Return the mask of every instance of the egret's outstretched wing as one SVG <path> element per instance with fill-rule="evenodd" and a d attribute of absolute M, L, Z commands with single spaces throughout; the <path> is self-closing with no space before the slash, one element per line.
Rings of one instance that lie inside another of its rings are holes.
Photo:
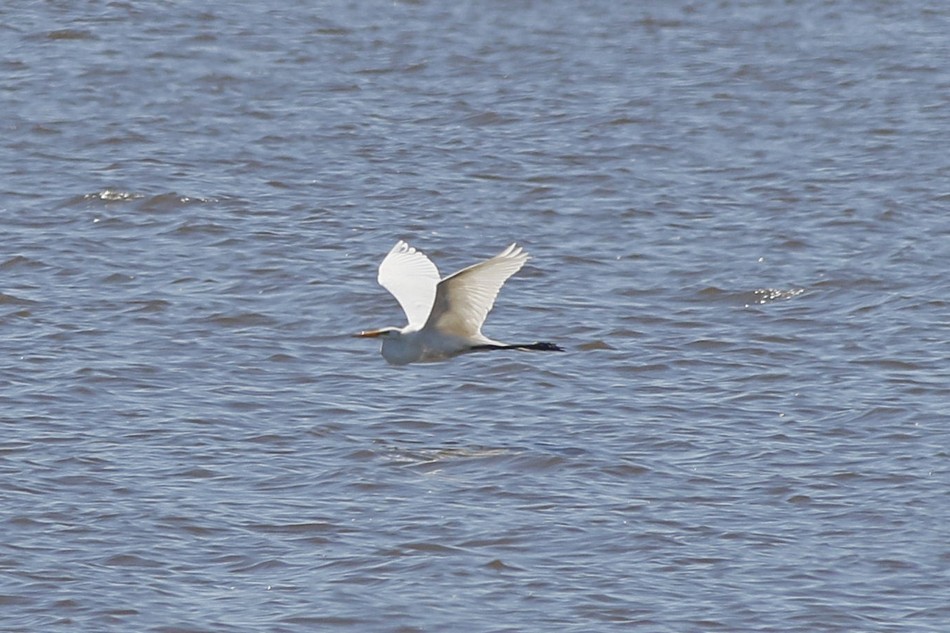
<path fill-rule="evenodd" d="M 513 244 L 504 251 L 493 258 L 466 268 L 446 278 L 438 283 L 435 299 L 426 327 L 434 328 L 443 333 L 466 337 L 479 336 L 481 327 L 493 305 L 499 291 L 507 279 L 521 269 L 528 257 L 517 244 Z"/>
<path fill-rule="evenodd" d="M 439 282 L 439 273 L 434 263 L 423 254 L 403 241 L 398 241 L 379 266 L 378 282 L 394 296 L 404 310 L 410 326 L 422 327 L 428 318 L 436 296 L 436 287 Z"/>

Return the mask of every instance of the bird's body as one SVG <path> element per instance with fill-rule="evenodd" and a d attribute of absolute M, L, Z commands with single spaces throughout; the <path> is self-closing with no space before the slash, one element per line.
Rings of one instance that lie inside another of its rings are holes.
<path fill-rule="evenodd" d="M 427 329 L 411 330 L 405 328 L 401 330 L 395 328 L 391 334 L 382 337 L 382 344 L 381 353 L 388 362 L 399 365 L 415 362 L 427 362 L 443 360 L 468 351 L 472 346 L 470 342 L 463 337 L 447 336 Z"/>
<path fill-rule="evenodd" d="M 563 351 L 553 343 L 537 343 L 510 345 L 487 338 L 480 331 L 501 287 L 509 277 L 521 269 L 529 256 L 514 243 L 497 256 L 464 269 L 441 280 L 437 268 L 427 257 L 403 241 L 399 241 L 379 266 L 378 282 L 392 293 L 406 313 L 409 323 L 403 328 L 385 328 L 360 332 L 357 337 L 382 337 L 382 355 L 389 363 L 398 365 L 443 360 L 464 353 L 497 349 Z"/>

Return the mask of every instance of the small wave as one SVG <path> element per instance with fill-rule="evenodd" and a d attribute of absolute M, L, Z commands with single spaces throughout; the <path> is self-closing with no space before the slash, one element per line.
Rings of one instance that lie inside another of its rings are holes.
<path fill-rule="evenodd" d="M 804 293 L 804 288 L 783 289 L 766 288 L 752 291 L 751 295 L 753 300 L 749 303 L 760 304 L 765 304 L 775 301 L 791 299 Z"/>
<path fill-rule="evenodd" d="M 26 299 L 10 294 L 0 293 L 0 305 L 34 305 L 37 303 L 32 300 Z"/>
<path fill-rule="evenodd" d="M 105 189 L 100 191 L 83 195 L 81 200 L 98 200 L 108 202 L 123 202 L 141 199 L 143 195 L 130 192 L 111 189 Z"/>
<path fill-rule="evenodd" d="M 602 340 L 597 340 L 593 341 L 579 345 L 578 348 L 583 351 L 604 350 L 611 350 L 616 349 L 606 342 Z"/>
<path fill-rule="evenodd" d="M 189 196 L 171 192 L 150 195 L 118 189 L 107 188 L 102 190 L 80 195 L 70 199 L 68 203 L 81 202 L 103 202 L 109 204 L 118 203 L 139 202 L 140 208 L 145 211 L 163 211 L 175 209 L 185 206 L 206 204 L 218 202 L 218 199 L 213 197 Z"/>
<path fill-rule="evenodd" d="M 24 269 L 38 269 L 43 268 L 45 264 L 37 260 L 20 255 L 16 255 L 0 263 L 0 271 Z"/>
<path fill-rule="evenodd" d="M 172 192 L 149 196 L 142 204 L 143 210 L 150 211 L 164 211 L 176 209 L 185 206 L 213 203 L 219 201 L 215 198 L 207 197 L 194 197 L 182 195 Z"/>
<path fill-rule="evenodd" d="M 762 288 L 749 291 L 729 291 L 714 287 L 706 287 L 698 293 L 703 298 L 740 304 L 745 307 L 752 305 L 760 305 L 793 298 L 804 293 L 805 288 L 791 288 L 787 289 L 771 288 Z"/>

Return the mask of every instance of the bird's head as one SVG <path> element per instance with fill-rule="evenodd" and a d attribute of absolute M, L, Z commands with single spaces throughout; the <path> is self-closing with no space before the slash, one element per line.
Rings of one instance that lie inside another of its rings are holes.
<path fill-rule="evenodd" d="M 365 338 L 383 338 L 394 337 L 400 333 L 400 329 L 393 327 L 385 327 L 385 328 L 370 330 L 365 330 L 353 335 L 354 337 Z"/>

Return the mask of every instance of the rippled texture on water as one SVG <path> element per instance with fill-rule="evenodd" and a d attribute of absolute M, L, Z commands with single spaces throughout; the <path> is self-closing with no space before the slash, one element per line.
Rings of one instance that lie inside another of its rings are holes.
<path fill-rule="evenodd" d="M 768 1 L 757 3 L 387 2 L 358 3 L 16 3 L 1 9 L 0 312 L 2 316 L 0 630 L 191 631 L 946 631 L 950 578 L 950 359 L 947 263 L 950 259 L 950 10 L 944 2 Z M 535 258 L 503 290 L 485 333 L 504 340 L 555 340 L 569 353 L 475 355 L 440 364 L 392 368 L 350 331 L 402 322 L 397 304 L 375 283 L 376 265 L 397 239 L 410 240 L 449 273 L 519 240 Z"/>

